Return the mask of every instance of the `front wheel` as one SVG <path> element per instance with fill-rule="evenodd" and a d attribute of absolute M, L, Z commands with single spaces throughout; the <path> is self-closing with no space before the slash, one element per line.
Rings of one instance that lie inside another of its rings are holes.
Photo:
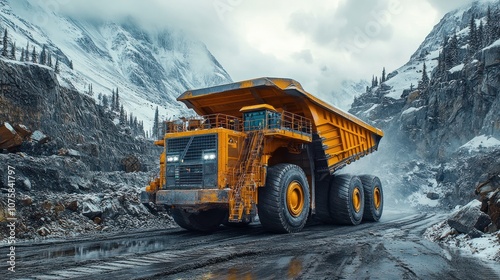
<path fill-rule="evenodd" d="M 288 233 L 299 232 L 305 226 L 309 214 L 310 204 L 310 199 L 309 188 L 306 176 L 304 172 L 299 166 L 291 164 L 278 164 L 268 169 L 267 177 L 265 187 L 259 188 L 258 201 L 259 218 L 263 227 L 267 230 L 280 233 Z"/>

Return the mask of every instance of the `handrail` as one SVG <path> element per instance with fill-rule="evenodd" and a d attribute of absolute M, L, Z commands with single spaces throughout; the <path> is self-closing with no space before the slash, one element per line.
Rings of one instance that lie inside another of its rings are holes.
<path fill-rule="evenodd" d="M 198 117 L 186 118 L 182 118 L 178 120 L 169 120 L 165 122 L 165 133 L 172 133 L 217 128 L 224 128 L 242 132 L 245 132 L 257 130 L 284 130 L 303 135 L 312 135 L 312 124 L 311 120 L 302 116 L 286 111 L 279 113 L 270 111 L 273 113 L 271 114 L 266 114 L 264 122 L 255 122 L 255 120 L 248 120 L 242 121 L 242 119 L 237 117 L 223 114 L 214 114 Z"/>
<path fill-rule="evenodd" d="M 190 131 L 205 129 L 218 128 L 224 128 L 239 131 L 243 131 L 242 123 L 241 119 L 233 116 L 222 114 L 214 114 L 198 117 L 186 118 L 182 118 L 178 120 L 169 120 L 165 122 L 165 132 L 170 133 Z"/>

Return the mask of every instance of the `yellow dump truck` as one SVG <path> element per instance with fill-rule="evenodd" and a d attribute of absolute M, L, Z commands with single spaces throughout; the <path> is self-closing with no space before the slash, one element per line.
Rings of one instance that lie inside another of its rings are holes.
<path fill-rule="evenodd" d="M 178 225 L 188 230 L 211 231 L 222 225 L 247 225 L 258 215 L 261 225 L 269 231 L 287 233 L 300 231 L 309 219 L 314 218 L 324 222 L 357 225 L 363 220 L 378 221 L 381 216 L 383 207 L 383 194 L 381 182 L 377 177 L 368 175 L 337 175 L 336 171 L 345 166 L 376 150 L 383 135 L 382 131 L 369 125 L 355 117 L 322 101 L 305 91 L 297 81 L 291 79 L 273 78 L 261 78 L 196 90 L 185 91 L 178 99 L 196 112 L 198 116 L 165 122 L 165 136 L 154 144 L 164 147 L 160 160 L 160 176 L 152 181 L 141 194 L 141 201 L 145 204 L 153 203 L 167 207 Z"/>

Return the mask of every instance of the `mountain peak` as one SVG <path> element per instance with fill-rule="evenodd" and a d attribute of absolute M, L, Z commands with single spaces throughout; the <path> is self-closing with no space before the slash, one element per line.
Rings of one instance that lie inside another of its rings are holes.
<path fill-rule="evenodd" d="M 39 52 L 44 44 L 54 59 L 59 58 L 62 64 L 61 72 L 58 76 L 61 85 L 86 92 L 91 83 L 93 90 L 92 95 L 96 100 L 99 94 L 111 96 L 111 89 L 119 88 L 125 109 L 132 112 L 149 127 L 154 116 L 154 107 L 159 106 L 162 117 L 170 117 L 188 109 L 176 102 L 176 97 L 188 89 L 211 86 L 232 81 L 229 75 L 202 42 L 175 28 L 147 29 L 139 24 L 133 17 L 124 17 L 119 20 L 112 21 L 91 17 L 77 17 L 66 15 L 51 8 L 49 3 L 41 1 L 10 1 L 2 0 L 0 20 L 9 33 L 10 40 L 16 43 L 18 53 L 28 44 Z M 74 68 L 70 68 L 70 61 Z"/>

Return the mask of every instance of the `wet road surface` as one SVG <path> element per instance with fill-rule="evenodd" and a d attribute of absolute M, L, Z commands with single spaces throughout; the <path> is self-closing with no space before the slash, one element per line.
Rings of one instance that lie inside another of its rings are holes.
<path fill-rule="evenodd" d="M 428 214 L 403 213 L 399 211 L 387 211 L 379 223 L 364 223 L 358 226 L 313 225 L 296 234 L 268 234 L 257 224 L 244 228 L 223 228 L 212 234 L 194 233 L 179 229 L 149 231 L 65 241 L 56 241 L 33 244 L 17 244 L 16 273 L 2 274 L 10 279 L 500 279 L 500 266 L 461 254 L 428 241 L 421 237 L 424 230 L 437 221 L 440 216 Z"/>

